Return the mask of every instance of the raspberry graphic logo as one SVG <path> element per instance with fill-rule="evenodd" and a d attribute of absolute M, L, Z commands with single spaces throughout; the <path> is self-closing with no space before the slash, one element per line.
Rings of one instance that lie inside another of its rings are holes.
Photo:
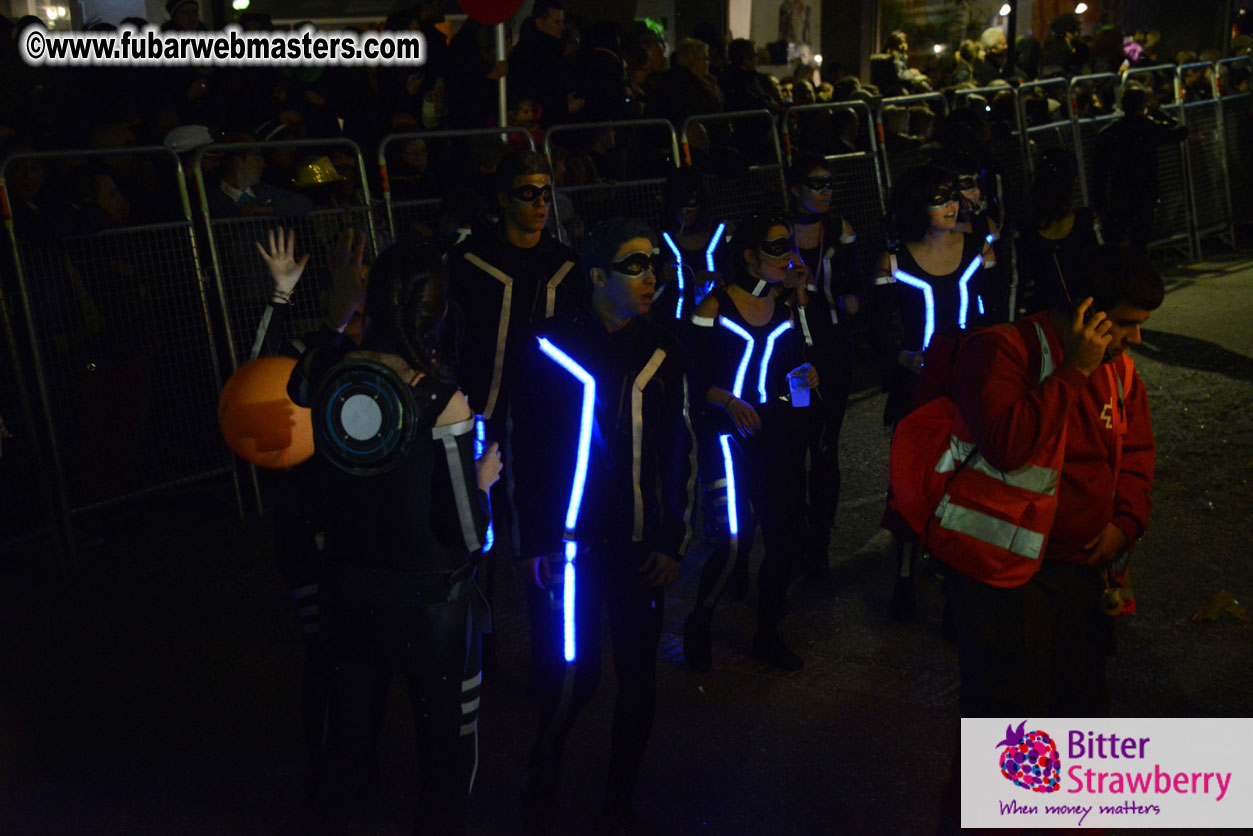
<path fill-rule="evenodd" d="M 1038 730 L 1024 732 L 1026 724 L 1025 719 L 1015 730 L 1011 725 L 1007 726 L 1005 739 L 996 745 L 1005 747 L 1000 754 L 999 764 L 1003 776 L 1016 785 L 1033 792 L 1046 793 L 1056 792 L 1059 788 L 1060 772 L 1060 760 L 1056 744 L 1046 732 Z"/>

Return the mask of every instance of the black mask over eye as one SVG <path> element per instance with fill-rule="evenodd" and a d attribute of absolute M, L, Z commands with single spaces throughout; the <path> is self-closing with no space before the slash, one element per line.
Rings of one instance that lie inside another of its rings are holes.
<path fill-rule="evenodd" d="M 978 180 L 976 175 L 963 175 L 958 182 L 958 188 L 962 191 L 971 191 L 979 188 Z"/>
<path fill-rule="evenodd" d="M 812 177 L 807 177 L 802 181 L 802 185 L 807 189 L 814 192 L 829 191 L 834 189 L 835 182 L 833 177 L 829 176 L 823 177 L 816 176 Z"/>
<path fill-rule="evenodd" d="M 510 189 L 508 193 L 513 199 L 523 203 L 528 203 L 534 206 L 538 206 L 542 204 L 552 204 L 553 190 L 551 185 L 546 185 L 541 187 L 528 184 Z"/>
<path fill-rule="evenodd" d="M 612 263 L 612 270 L 616 273 L 632 277 L 640 277 L 648 273 L 657 273 L 659 257 L 650 253 L 637 252 L 629 255 L 618 261 Z"/>
<path fill-rule="evenodd" d="M 960 194 L 954 186 L 954 184 L 944 184 L 934 190 L 928 200 L 928 208 L 941 208 L 956 202 L 960 202 Z"/>
<path fill-rule="evenodd" d="M 763 256 L 772 260 L 777 260 L 787 256 L 794 251 L 794 244 L 791 237 L 781 237 L 764 241 L 760 247 L 760 251 Z"/>

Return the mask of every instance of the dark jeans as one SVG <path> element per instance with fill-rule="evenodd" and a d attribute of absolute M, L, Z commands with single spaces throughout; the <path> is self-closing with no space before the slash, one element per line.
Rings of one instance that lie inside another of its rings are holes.
<path fill-rule="evenodd" d="M 618 684 L 613 717 L 606 799 L 608 806 L 629 811 L 640 766 L 653 723 L 656 703 L 656 660 L 664 611 L 664 589 L 641 585 L 638 570 L 649 554 L 639 543 L 622 546 L 583 546 L 576 564 L 576 661 L 569 665 L 564 658 L 563 579 L 564 557 L 550 559 L 553 580 L 545 591 L 528 584 L 532 637 L 530 684 L 540 708 L 539 735 L 531 755 L 528 798 L 542 805 L 550 805 L 555 794 L 564 742 L 582 709 L 589 703 L 600 681 L 602 649 L 601 611 L 607 609 L 615 674 Z"/>
<path fill-rule="evenodd" d="M 962 717 L 1108 717 L 1110 708 L 1104 658 L 1113 651 L 1113 620 L 1100 611 L 1099 601 L 1103 586 L 1098 573 L 1081 565 L 1045 560 L 1039 571 L 1027 584 L 1009 589 L 991 586 L 949 569 L 945 586 L 957 634 L 961 683 L 960 705 Z"/>

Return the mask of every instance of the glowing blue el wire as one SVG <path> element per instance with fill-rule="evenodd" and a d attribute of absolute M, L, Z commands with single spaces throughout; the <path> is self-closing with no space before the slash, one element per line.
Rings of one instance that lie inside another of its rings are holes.
<path fill-rule="evenodd" d="M 476 460 L 482 457 L 486 448 L 485 420 L 481 414 L 475 414 L 475 456 Z M 483 553 L 490 551 L 494 543 L 494 529 L 490 518 L 491 510 L 489 492 L 488 507 L 489 519 L 485 537 L 485 541 L 482 549 Z"/>
<path fill-rule="evenodd" d="M 719 322 L 725 327 L 745 340 L 746 346 L 738 366 L 732 392 L 733 396 L 737 398 L 741 397 L 744 379 L 751 356 L 755 346 L 755 340 L 750 334 L 738 325 L 725 317 L 719 317 Z"/>
<path fill-rule="evenodd" d="M 682 257 L 680 251 L 668 232 L 663 232 L 662 236 L 675 258 L 676 275 L 678 291 L 675 314 L 676 319 L 682 319 L 682 313 L 684 282 Z"/>
<path fill-rule="evenodd" d="M 784 332 L 792 327 L 792 321 L 788 320 L 780 324 L 768 335 L 759 368 L 758 390 L 759 394 L 759 403 L 766 403 L 767 399 L 766 390 L 766 383 L 768 368 L 776 339 Z"/>
<path fill-rule="evenodd" d="M 960 298 L 958 314 L 958 326 L 961 330 L 966 328 L 967 315 L 969 304 L 969 297 L 968 282 L 982 263 L 983 259 L 980 255 L 975 257 L 959 279 L 959 290 Z"/>
<path fill-rule="evenodd" d="M 725 229 L 725 223 L 719 223 L 707 245 L 705 252 L 707 269 L 708 272 L 714 272 L 714 252 L 719 242 Z"/>
<path fill-rule="evenodd" d="M 984 315 L 985 311 L 983 300 L 981 295 L 977 295 L 976 299 L 977 299 L 978 308 L 980 315 Z"/>
<path fill-rule="evenodd" d="M 935 325 L 934 294 L 931 285 L 923 280 L 898 269 L 893 272 L 894 279 L 919 290 L 924 294 L 925 318 L 922 348 L 926 349 L 934 332 Z"/>
<path fill-rule="evenodd" d="M 728 524 L 730 535 L 734 538 L 738 533 L 738 518 L 734 469 L 734 464 L 729 444 L 731 436 L 727 434 L 720 434 L 719 440 L 723 455 L 725 473 L 727 485 L 727 502 Z"/>
<path fill-rule="evenodd" d="M 575 633 L 575 564 L 578 548 L 574 536 L 587 476 L 594 415 L 596 384 L 594 377 L 567 354 L 544 337 L 539 337 L 538 341 L 542 351 L 577 379 L 583 386 L 580 427 L 573 483 L 565 520 L 565 557 L 563 607 L 564 637 L 564 657 L 567 662 L 573 662 L 576 656 Z"/>

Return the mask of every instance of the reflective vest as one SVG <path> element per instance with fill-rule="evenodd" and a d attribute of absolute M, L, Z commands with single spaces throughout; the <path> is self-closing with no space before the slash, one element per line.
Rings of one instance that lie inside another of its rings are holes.
<path fill-rule="evenodd" d="M 963 573 L 994 586 L 1011 587 L 1026 583 L 1038 569 L 1057 508 L 1057 491 L 1065 452 L 1065 428 L 1053 438 L 1041 439 L 1028 462 L 1011 472 L 1000 471 L 984 459 L 974 445 L 972 434 L 951 399 L 945 396 L 920 407 L 899 423 L 892 447 L 890 469 L 894 505 L 937 559 Z M 1043 329 L 1035 323 L 1041 361 L 1040 382 L 1053 372 L 1054 364 Z M 1020 328 L 1011 327 L 1011 332 L 1022 339 Z"/>

